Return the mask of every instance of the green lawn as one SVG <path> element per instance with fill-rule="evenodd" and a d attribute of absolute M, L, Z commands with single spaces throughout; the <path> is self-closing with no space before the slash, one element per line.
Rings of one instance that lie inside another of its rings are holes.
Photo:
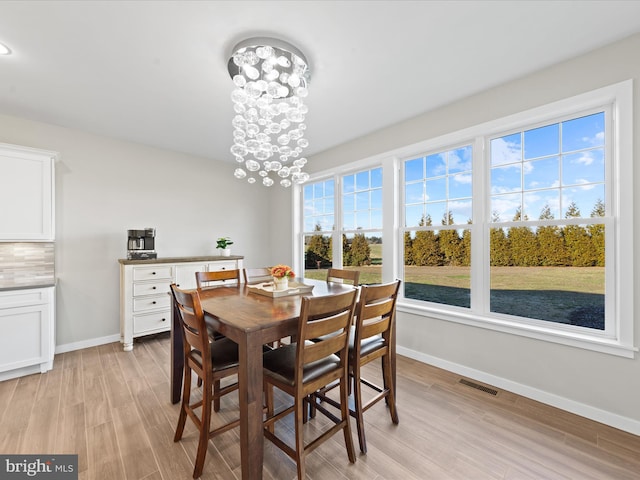
<path fill-rule="evenodd" d="M 490 302 L 492 312 L 583 326 L 598 329 L 604 329 L 604 269 L 600 267 L 492 267 Z M 463 307 L 470 307 L 470 269 L 466 267 L 425 267 L 405 266 L 404 295 L 409 298 Z M 348 269 L 356 269 L 361 272 L 360 284 L 381 283 L 381 266 L 373 265 L 358 267 L 344 267 Z M 311 269 L 305 271 L 305 278 L 326 279 L 327 269 Z"/>

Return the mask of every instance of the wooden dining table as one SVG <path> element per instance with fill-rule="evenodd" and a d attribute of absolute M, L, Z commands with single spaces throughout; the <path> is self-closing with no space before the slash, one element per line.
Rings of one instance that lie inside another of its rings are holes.
<path fill-rule="evenodd" d="M 292 295 L 275 298 L 255 293 L 246 285 L 203 289 L 199 291 L 206 322 L 209 327 L 236 342 L 239 347 L 239 371 L 238 376 L 239 392 L 241 469 L 243 479 L 257 480 L 262 478 L 263 456 L 263 346 L 289 336 L 297 334 L 302 295 Z M 180 399 L 184 365 L 182 337 L 182 330 L 174 307 L 172 311 L 171 348 L 171 401 L 176 404 Z M 297 279 L 298 282 L 313 286 L 313 291 L 303 294 L 309 296 L 322 296 L 340 293 L 355 288 L 350 285 L 307 279 Z"/>

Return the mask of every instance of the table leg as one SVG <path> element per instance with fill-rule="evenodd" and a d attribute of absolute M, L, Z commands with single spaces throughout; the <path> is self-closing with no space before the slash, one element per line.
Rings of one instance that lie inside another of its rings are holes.
<path fill-rule="evenodd" d="M 171 322 L 171 340 L 170 344 L 171 358 L 171 385 L 170 389 L 171 403 L 175 404 L 180 401 L 184 368 L 183 335 L 176 303 L 172 295 Z"/>
<path fill-rule="evenodd" d="M 242 479 L 247 480 L 262 480 L 263 456 L 263 449 L 264 445 L 263 436 L 263 361 L 262 356 L 263 352 L 261 339 L 249 332 L 239 345 L 239 356 L 240 360 L 238 377 L 239 389 L 241 458 Z"/>

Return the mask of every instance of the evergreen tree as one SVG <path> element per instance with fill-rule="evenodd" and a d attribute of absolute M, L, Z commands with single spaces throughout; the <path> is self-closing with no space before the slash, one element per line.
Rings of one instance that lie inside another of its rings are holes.
<path fill-rule="evenodd" d="M 441 230 L 439 236 L 439 245 L 441 254 L 445 265 L 456 266 L 462 264 L 462 253 L 461 240 L 456 229 L 448 229 L 446 230 Z M 443 215 L 442 221 L 442 225 L 452 225 L 455 223 L 451 212 L 448 212 Z"/>
<path fill-rule="evenodd" d="M 472 230 L 468 229 L 463 230 L 463 234 L 461 242 L 461 266 L 471 266 L 471 231 Z M 470 225 L 473 222 L 469 219 L 466 223 Z"/>
<path fill-rule="evenodd" d="M 568 258 L 561 230 L 559 227 L 552 225 L 550 226 L 542 226 L 537 229 L 537 239 L 539 247 L 539 251 L 540 265 L 545 266 L 563 266 L 568 264 Z M 552 220 L 554 217 L 549 206 L 545 205 L 539 217 L 540 220 Z"/>
<path fill-rule="evenodd" d="M 355 266 L 369 265 L 371 262 L 371 254 L 369 245 L 367 240 L 364 234 L 355 234 L 355 235 L 351 243 L 350 252 L 350 265 Z"/>
<path fill-rule="evenodd" d="M 503 228 L 499 227 L 490 229 L 490 266 L 507 266 L 511 265 L 511 260 L 509 239 Z"/>
<path fill-rule="evenodd" d="M 605 266 L 605 228 L 604 224 L 593 224 L 588 227 L 594 252 L 594 260 L 596 266 Z M 600 199 L 598 199 L 591 213 L 592 218 L 605 216 L 605 207 L 604 202 Z"/>
<path fill-rule="evenodd" d="M 521 227 L 514 227 L 510 228 L 508 235 L 510 245 L 511 259 L 511 265 L 518 266 L 535 266 L 539 265 L 538 246 L 536 236 L 532 231 L 530 227 L 523 226 Z M 526 215 L 523 217 L 520 206 L 514 216 L 513 221 L 527 221 L 528 217 Z"/>
<path fill-rule="evenodd" d="M 309 240 L 305 254 L 306 258 L 306 266 L 309 268 L 319 268 L 322 266 L 326 266 L 331 264 L 331 258 L 329 255 L 329 239 L 326 238 L 320 233 L 312 235 Z M 314 231 L 321 232 L 321 227 L 319 223 L 315 227 Z"/>
<path fill-rule="evenodd" d="M 579 267 L 586 266 L 592 266 L 596 264 L 596 257 L 595 250 L 591 242 L 591 238 L 587 230 L 582 225 L 567 225 L 564 229 L 564 238 L 571 265 Z M 570 203 L 564 218 L 580 218 L 581 214 L 579 209 L 575 202 Z"/>
<path fill-rule="evenodd" d="M 430 231 L 417 231 L 414 239 L 412 243 L 412 256 L 415 265 L 422 266 L 438 266 L 443 264 L 438 244 L 439 243 L 438 238 L 434 231 L 428 230 Z M 431 226 L 432 222 L 431 217 L 428 215 L 420 221 L 420 226 Z"/>
<path fill-rule="evenodd" d="M 415 262 L 413 258 L 413 254 L 412 247 L 413 241 L 411 238 L 410 232 L 404 232 L 404 259 L 405 265 L 415 265 Z"/>

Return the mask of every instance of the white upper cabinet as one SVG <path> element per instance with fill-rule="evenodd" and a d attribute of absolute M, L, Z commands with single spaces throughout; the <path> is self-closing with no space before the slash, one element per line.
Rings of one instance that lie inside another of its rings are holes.
<path fill-rule="evenodd" d="M 55 236 L 54 229 L 54 164 L 58 153 L 7 144 L 0 144 L 0 241 L 53 241 Z"/>

